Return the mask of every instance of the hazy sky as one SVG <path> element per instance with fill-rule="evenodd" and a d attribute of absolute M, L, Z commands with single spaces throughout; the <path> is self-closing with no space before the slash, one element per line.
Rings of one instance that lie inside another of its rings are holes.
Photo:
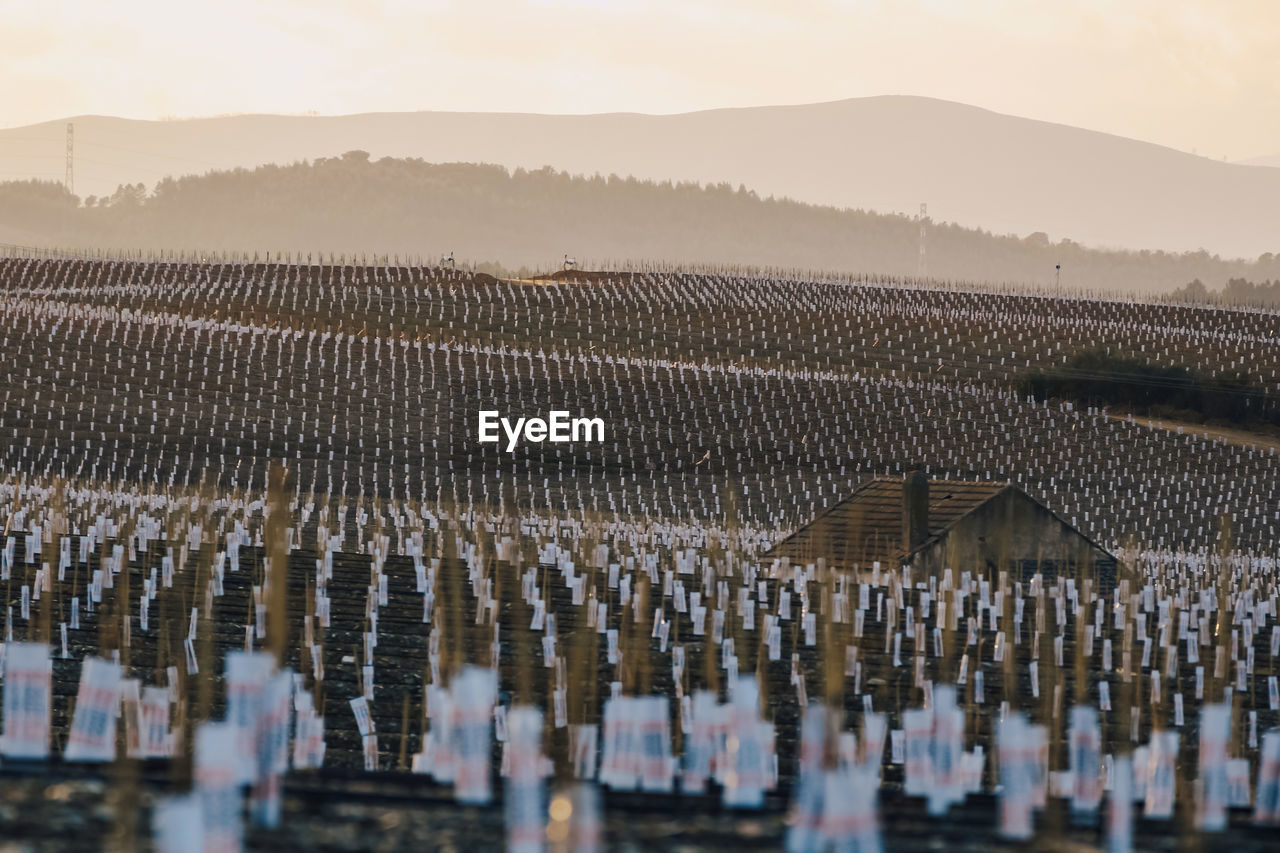
<path fill-rule="evenodd" d="M 883 94 L 925 95 L 1100 130 L 1232 160 L 1280 153 L 1280 1 L 1267 0 L 779 0 L 276 0 L 57 2 L 53 0 L 0 0 L 0 126 L 9 127 L 86 113 L 148 118 L 248 112 L 323 113 L 418 110 L 666 113 L 716 107 L 809 102 Z"/>

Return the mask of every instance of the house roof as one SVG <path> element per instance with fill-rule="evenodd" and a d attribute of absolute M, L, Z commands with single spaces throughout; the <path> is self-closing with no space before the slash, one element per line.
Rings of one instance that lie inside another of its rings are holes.
<path fill-rule="evenodd" d="M 772 549 L 771 556 L 810 559 L 817 555 L 825 555 L 841 564 L 856 562 L 868 567 L 874 560 L 890 566 L 910 555 L 903 547 L 903 480 L 899 478 L 875 478 L 860 487 L 847 497 L 799 529 Z M 916 551 L 931 544 L 947 529 L 962 517 L 1010 487 L 1008 483 L 948 480 L 929 480 L 928 535 Z"/>

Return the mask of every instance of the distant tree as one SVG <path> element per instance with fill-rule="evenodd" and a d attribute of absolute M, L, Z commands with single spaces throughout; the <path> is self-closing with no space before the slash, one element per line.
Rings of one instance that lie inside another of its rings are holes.
<path fill-rule="evenodd" d="M 120 184 L 108 201 L 108 205 L 114 207 L 140 207 L 146 199 L 146 188 L 143 183 L 139 182 L 135 184 Z"/>
<path fill-rule="evenodd" d="M 1175 301 L 1183 301 L 1195 303 L 1205 302 L 1208 299 L 1209 291 L 1200 279 L 1197 278 L 1172 293 L 1171 296 Z"/>

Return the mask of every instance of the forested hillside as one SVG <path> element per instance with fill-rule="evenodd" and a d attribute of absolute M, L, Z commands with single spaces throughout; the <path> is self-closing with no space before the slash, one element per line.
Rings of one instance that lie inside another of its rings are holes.
<path fill-rule="evenodd" d="M 817 206 L 759 196 L 746 187 L 644 181 L 614 176 L 580 177 L 548 169 L 530 171 L 475 164 L 433 164 L 415 159 L 372 159 L 360 150 L 339 157 L 165 179 L 155 186 L 123 185 L 109 197 L 75 198 L 55 183 L 30 181 L 0 184 L 0 242 L 66 248 L 357 252 L 433 256 L 452 252 L 462 263 L 496 263 L 510 269 L 554 269 L 565 252 L 593 265 L 656 260 L 678 264 L 725 264 L 913 276 L 917 273 L 920 225 L 915 218 Z M 1206 253 L 1134 252 L 1099 250 L 1034 234 L 1023 238 L 932 222 L 927 225 L 927 274 L 937 279 L 1053 285 L 1058 263 L 1064 289 L 1166 294 L 1194 279 L 1218 288 L 1234 277 L 1261 281 L 1280 277 L 1280 258 L 1268 253 L 1253 261 L 1228 261 Z"/>

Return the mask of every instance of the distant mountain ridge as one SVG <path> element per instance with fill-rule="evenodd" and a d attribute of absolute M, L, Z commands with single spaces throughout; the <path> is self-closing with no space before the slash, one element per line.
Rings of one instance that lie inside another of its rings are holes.
<path fill-rule="evenodd" d="M 1280 168 L 1280 154 L 1258 157 L 1248 159 L 1240 162 L 1243 165 L 1248 165 L 1274 167 Z"/>
<path fill-rule="evenodd" d="M 1020 235 L 1040 232 L 1094 246 L 1179 251 L 1202 249 L 1227 257 L 1253 258 L 1280 248 L 1280 169 L 1217 161 L 1134 140 L 928 98 L 888 96 L 805 105 L 712 110 L 674 115 L 606 114 L 574 116 L 427 112 L 379 113 L 335 117 L 250 115 L 176 121 L 138 121 L 96 116 L 75 117 L 76 189 L 80 196 L 110 194 L 119 183 L 141 182 L 150 187 L 165 176 L 332 156 L 357 148 L 375 156 L 420 157 L 431 162 L 479 162 L 534 169 L 547 165 L 576 174 L 630 175 L 645 179 L 741 184 L 756 192 L 818 204 L 914 215 L 924 201 L 932 219 Z M 17 173 L 61 178 L 65 120 L 0 131 L 0 178 Z"/>

